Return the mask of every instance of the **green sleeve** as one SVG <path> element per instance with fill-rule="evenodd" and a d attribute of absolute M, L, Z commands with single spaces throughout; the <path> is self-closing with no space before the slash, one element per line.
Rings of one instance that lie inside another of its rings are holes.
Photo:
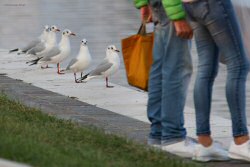
<path fill-rule="evenodd" d="M 172 20 L 179 20 L 184 19 L 186 15 L 184 9 L 183 10 L 183 5 L 181 0 L 162 0 L 164 8 L 166 12 L 168 17 Z"/>
<path fill-rule="evenodd" d="M 135 7 L 139 9 L 140 8 L 143 6 L 147 5 L 148 4 L 148 0 L 134 0 Z"/>

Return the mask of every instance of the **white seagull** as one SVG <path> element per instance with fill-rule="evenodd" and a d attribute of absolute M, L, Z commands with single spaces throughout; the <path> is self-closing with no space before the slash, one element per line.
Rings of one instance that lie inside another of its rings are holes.
<path fill-rule="evenodd" d="M 86 75 L 81 78 L 81 79 L 83 82 L 87 82 L 89 80 L 93 78 L 100 77 L 105 77 L 106 79 L 106 86 L 107 88 L 111 88 L 114 86 L 109 86 L 108 83 L 108 77 L 112 75 L 118 71 L 120 64 L 120 59 L 118 54 L 119 50 L 118 51 L 114 45 L 110 45 L 106 50 L 106 56 L 102 62 L 93 70 Z"/>
<path fill-rule="evenodd" d="M 78 54 L 76 58 L 72 59 L 65 70 L 63 71 L 68 72 L 70 72 L 69 71 L 74 73 L 75 81 L 77 83 L 81 82 L 76 79 L 76 74 L 77 72 L 81 72 L 81 77 L 84 70 L 86 70 L 89 66 L 92 60 L 87 44 L 87 40 L 85 39 L 84 38 L 81 42 L 80 49 Z"/>
<path fill-rule="evenodd" d="M 40 57 L 40 55 L 41 55 L 57 45 L 56 32 L 58 32 L 61 30 L 56 27 L 58 26 L 53 25 L 53 27 L 52 25 L 48 34 L 47 39 L 46 41 L 40 43 L 31 49 L 27 51 L 27 54 L 32 55 L 36 55 L 34 56 Z"/>
<path fill-rule="evenodd" d="M 16 52 L 18 52 L 18 54 L 25 53 L 29 50 L 36 46 L 37 45 L 47 40 L 49 32 L 49 27 L 50 26 L 46 25 L 45 24 L 44 29 L 41 35 L 36 39 L 27 44 L 25 47 L 13 49 L 9 51 L 9 53 Z"/>
<path fill-rule="evenodd" d="M 32 61 L 29 62 L 33 63 L 29 65 L 40 64 L 42 65 L 40 66 L 46 66 L 49 64 L 57 64 L 57 73 L 59 74 L 63 74 L 65 73 L 61 73 L 60 68 L 60 63 L 64 60 L 70 55 L 71 49 L 70 45 L 69 36 L 73 35 L 74 36 L 76 35 L 68 29 L 65 29 L 62 34 L 62 37 L 60 42 L 58 46 L 53 48 L 36 59 Z"/>

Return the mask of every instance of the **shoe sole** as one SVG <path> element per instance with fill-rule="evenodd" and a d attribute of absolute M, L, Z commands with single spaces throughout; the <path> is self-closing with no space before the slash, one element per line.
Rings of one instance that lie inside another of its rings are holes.
<path fill-rule="evenodd" d="M 161 145 L 149 145 L 151 148 L 156 149 L 161 149 Z"/>
<path fill-rule="evenodd" d="M 228 158 L 224 158 L 220 157 L 222 158 L 216 157 L 206 156 L 203 156 L 199 157 L 193 157 L 192 160 L 203 162 L 214 161 L 229 161 L 230 160 L 229 156 Z"/>
<path fill-rule="evenodd" d="M 160 149 L 163 151 L 165 151 L 172 154 L 185 158 L 192 158 L 193 156 L 193 154 L 192 153 L 184 152 L 178 152 L 170 150 L 171 151 L 164 149 Z"/>
<path fill-rule="evenodd" d="M 229 152 L 228 156 L 233 159 L 242 160 L 250 162 L 250 158 L 247 157 L 242 155 L 237 154 L 230 152 Z"/>

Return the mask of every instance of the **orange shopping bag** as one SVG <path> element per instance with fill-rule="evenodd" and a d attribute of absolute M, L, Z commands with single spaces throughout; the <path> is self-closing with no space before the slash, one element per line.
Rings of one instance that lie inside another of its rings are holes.
<path fill-rule="evenodd" d="M 153 33 L 146 34 L 145 31 L 145 24 L 142 24 L 139 30 L 138 34 L 130 36 L 130 37 L 123 39 L 122 40 L 122 51 L 125 65 L 128 82 L 131 85 L 139 88 L 143 90 L 147 90 L 148 86 L 149 75 L 151 64 L 152 66 L 152 60 L 153 38 Z"/>

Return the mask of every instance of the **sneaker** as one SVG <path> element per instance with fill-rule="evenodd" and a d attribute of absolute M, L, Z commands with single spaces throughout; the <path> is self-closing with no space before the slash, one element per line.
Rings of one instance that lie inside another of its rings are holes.
<path fill-rule="evenodd" d="M 202 146 L 204 145 L 198 144 L 195 147 L 194 154 L 192 159 L 198 161 L 204 162 L 213 161 L 226 161 L 230 159 L 228 156 L 228 152 L 224 149 L 220 143 L 214 142 L 213 142 L 211 146 L 207 147 Z"/>
<path fill-rule="evenodd" d="M 147 141 L 147 144 L 152 147 L 159 149 L 161 148 L 161 140 L 159 139 L 151 138 L 149 137 Z"/>
<path fill-rule="evenodd" d="M 250 140 L 248 140 L 248 141 L 240 145 L 237 145 L 233 142 L 232 141 L 229 149 L 229 157 L 233 159 L 243 160 L 248 161 L 250 161 Z"/>
<path fill-rule="evenodd" d="M 194 147 L 197 143 L 192 139 L 190 138 L 186 138 L 185 140 L 175 143 L 167 145 L 162 145 L 162 150 L 185 158 L 192 158 L 193 156 L 194 151 Z"/>

